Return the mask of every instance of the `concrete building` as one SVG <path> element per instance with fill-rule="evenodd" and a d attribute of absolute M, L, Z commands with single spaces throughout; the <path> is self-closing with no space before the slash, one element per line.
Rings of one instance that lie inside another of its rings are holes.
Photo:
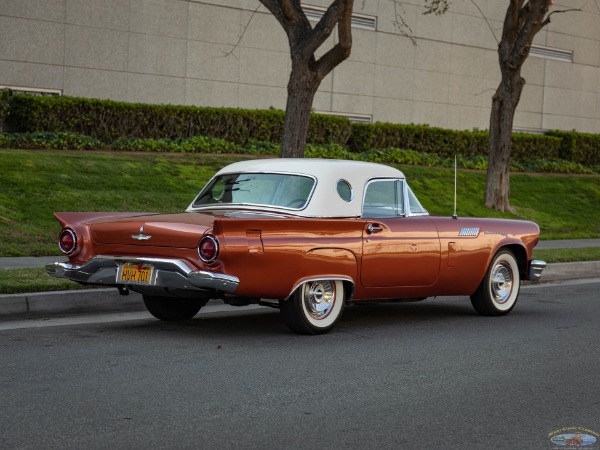
<path fill-rule="evenodd" d="M 248 108 L 284 108 L 290 63 L 287 39 L 279 24 L 257 0 L 0 0 L 0 87 L 125 101 Z M 425 124 L 456 129 L 488 128 L 491 97 L 500 80 L 496 49 L 508 0 L 452 0 L 451 11 L 442 16 L 423 16 L 423 1 L 368 0 L 355 2 L 352 56 L 324 80 L 314 102 L 314 111 L 348 115 L 358 120 Z M 536 45 L 523 70 L 527 83 L 516 117 L 515 129 L 534 131 L 560 129 L 600 133 L 600 10 L 599 1 L 561 0 L 552 9 L 579 8 L 582 10 L 552 15 L 552 23 L 537 35 Z M 316 21 L 328 3 L 323 0 L 308 0 L 304 9 Z M 396 14 L 401 14 L 411 28 L 416 45 L 398 32 Z"/>

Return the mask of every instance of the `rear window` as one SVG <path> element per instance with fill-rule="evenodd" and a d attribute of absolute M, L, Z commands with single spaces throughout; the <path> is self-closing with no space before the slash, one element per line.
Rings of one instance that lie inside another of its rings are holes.
<path fill-rule="evenodd" d="M 198 207 L 212 205 L 228 205 L 232 204 L 267 206 L 301 210 L 308 204 L 316 182 L 314 178 L 300 175 L 260 173 L 241 173 L 239 174 L 224 174 L 213 179 L 203 190 L 193 203 L 193 207 Z"/>

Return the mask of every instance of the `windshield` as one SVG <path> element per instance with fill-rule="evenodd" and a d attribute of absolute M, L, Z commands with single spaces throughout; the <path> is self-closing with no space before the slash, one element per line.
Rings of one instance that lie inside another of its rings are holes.
<path fill-rule="evenodd" d="M 281 207 L 292 209 L 303 209 L 308 203 L 316 182 L 312 177 L 288 174 L 250 173 L 241 173 L 239 174 L 224 174 L 213 179 L 200 194 L 193 203 L 193 207 L 220 205 L 237 204 Z"/>

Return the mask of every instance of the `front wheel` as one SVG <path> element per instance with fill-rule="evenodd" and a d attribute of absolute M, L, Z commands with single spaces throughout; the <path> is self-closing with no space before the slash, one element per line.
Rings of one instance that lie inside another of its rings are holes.
<path fill-rule="evenodd" d="M 515 306 L 520 290 L 520 276 L 517 262 L 513 252 L 506 250 L 502 250 L 496 254 L 490 265 L 482 282 L 475 293 L 471 297 L 471 302 L 475 310 L 481 315 L 494 316 L 499 316 L 508 314 Z"/>
<path fill-rule="evenodd" d="M 178 321 L 192 319 L 206 302 L 205 300 L 191 299 L 184 299 L 173 297 L 169 297 L 151 296 L 143 295 L 143 300 L 147 309 L 155 318 L 166 321 Z"/>
<path fill-rule="evenodd" d="M 316 280 L 304 283 L 295 291 L 291 298 L 280 303 L 280 311 L 283 321 L 292 331 L 302 334 L 322 334 L 331 330 L 341 315 L 344 307 L 344 287 L 342 281 L 328 280 Z"/>

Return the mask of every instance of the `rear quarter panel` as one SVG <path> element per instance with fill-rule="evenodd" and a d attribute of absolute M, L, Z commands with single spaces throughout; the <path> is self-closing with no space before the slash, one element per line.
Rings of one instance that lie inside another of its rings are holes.
<path fill-rule="evenodd" d="M 341 277 L 357 280 L 358 260 L 362 246 L 362 229 L 365 221 L 350 219 L 271 218 L 267 219 L 239 220 L 231 218 L 222 218 L 219 222 L 218 235 L 221 245 L 219 263 L 223 272 L 239 277 L 240 283 L 236 295 L 283 299 L 291 293 L 292 289 L 304 280 L 314 277 L 324 278 L 333 277 Z"/>

